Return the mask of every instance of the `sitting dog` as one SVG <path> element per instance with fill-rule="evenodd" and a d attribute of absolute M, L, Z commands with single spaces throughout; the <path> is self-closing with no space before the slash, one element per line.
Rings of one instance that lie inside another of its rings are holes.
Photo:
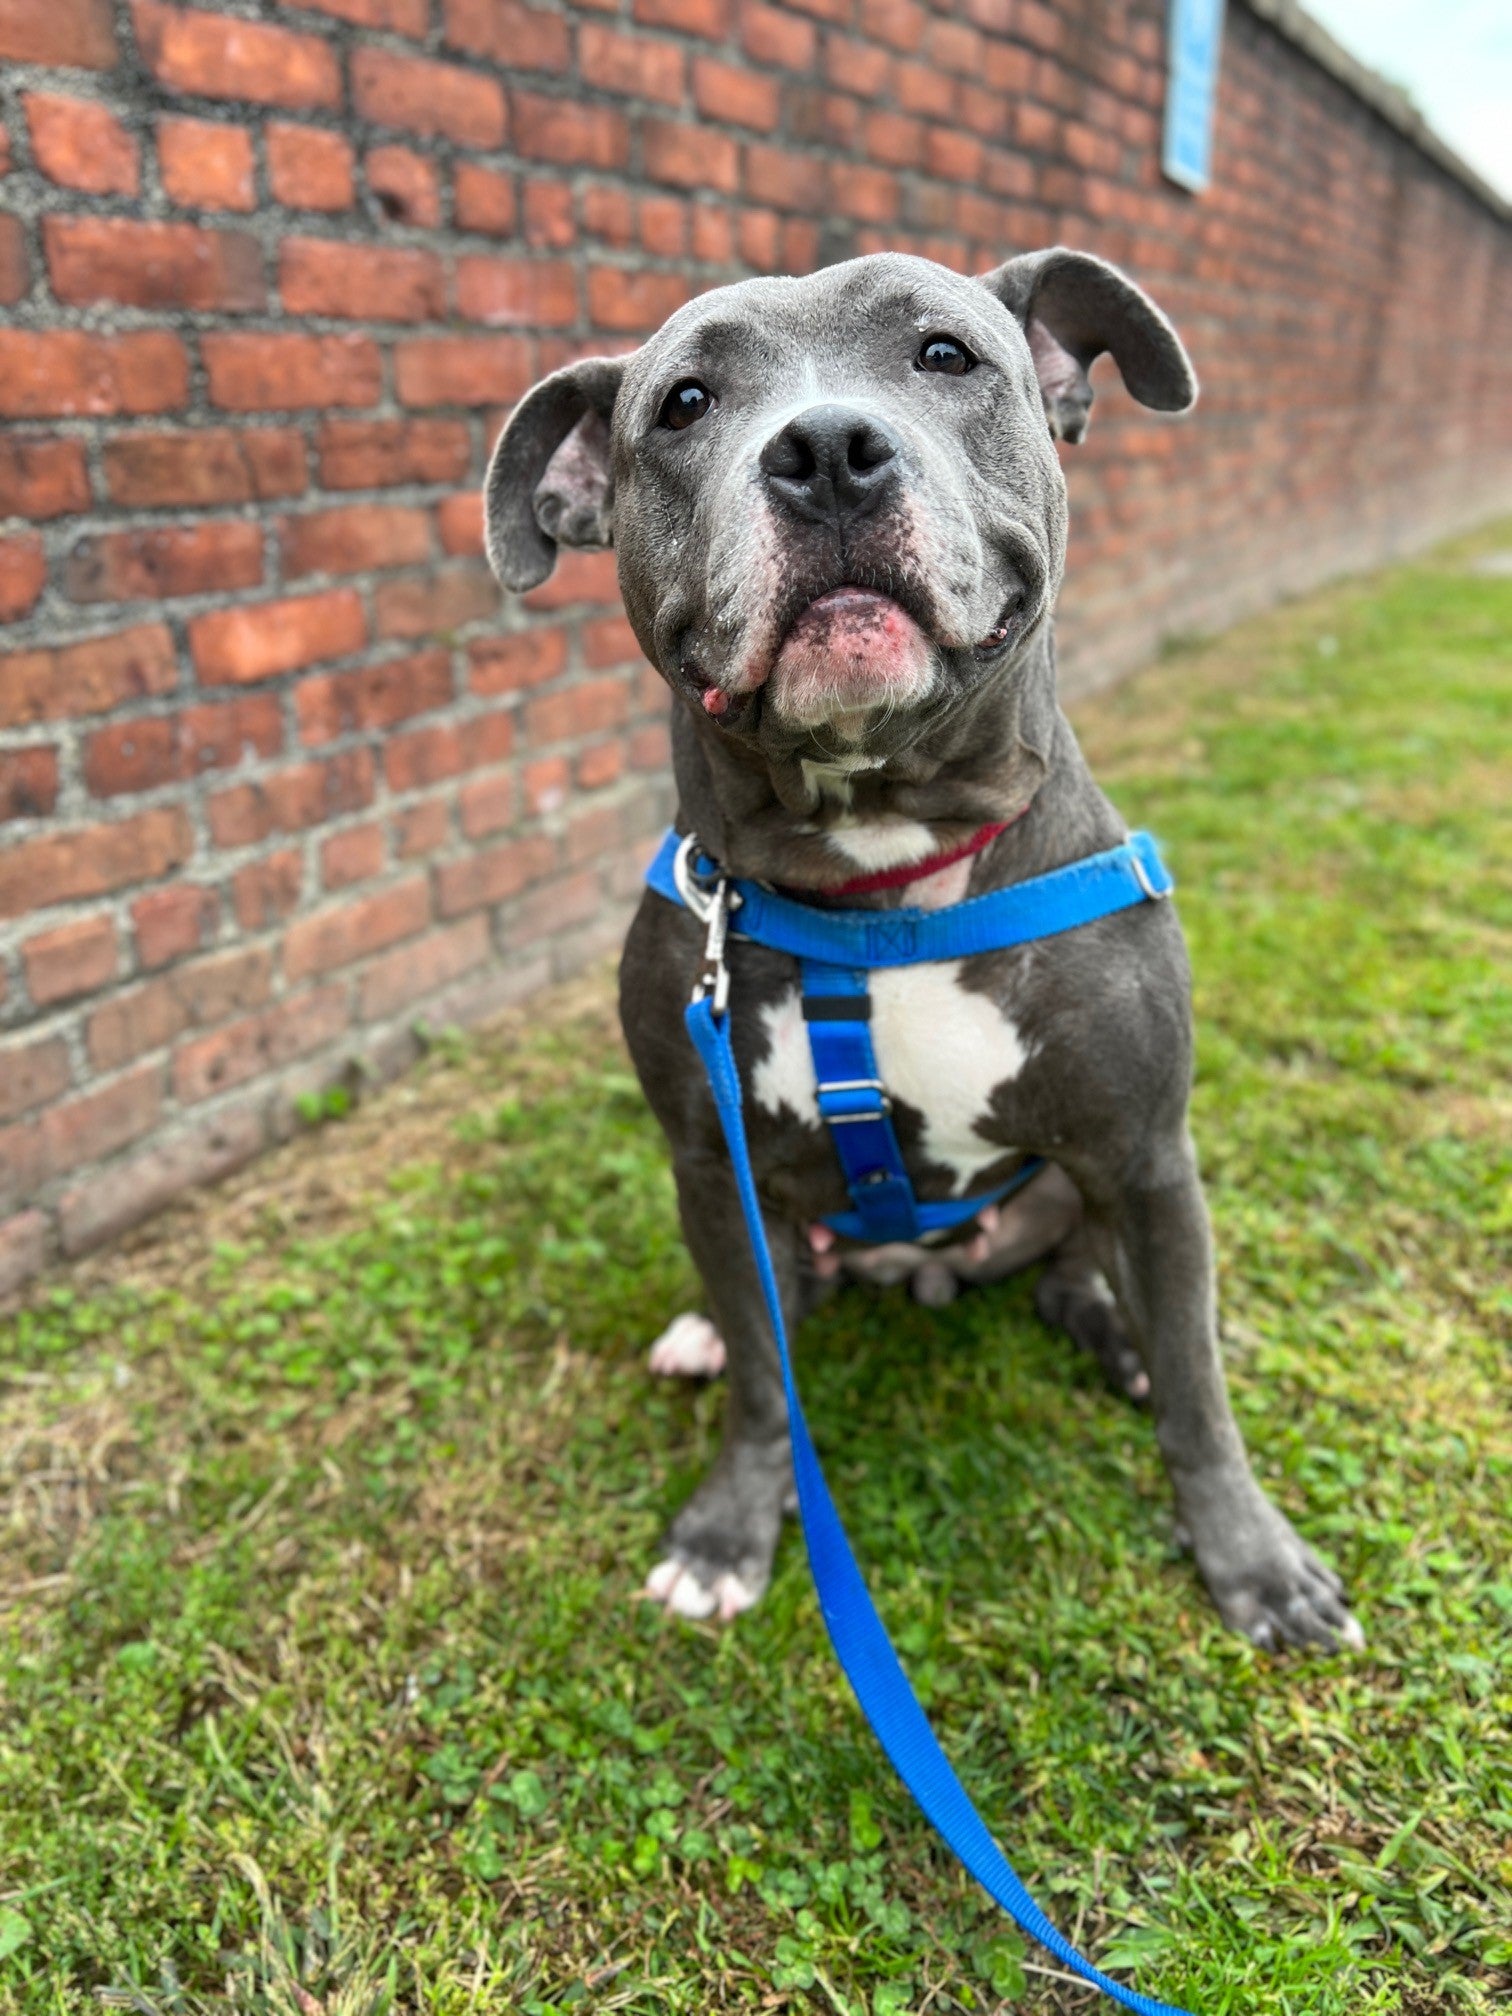
<path fill-rule="evenodd" d="M 823 906 L 936 908 L 1034 877 L 1119 844 L 1125 825 L 1094 783 L 1056 698 L 1051 615 L 1064 566 L 1068 506 L 1054 440 L 1080 441 L 1092 401 L 1089 365 L 1108 350 L 1134 398 L 1164 412 L 1190 406 L 1196 382 L 1176 332 L 1143 291 L 1101 259 L 1059 248 L 1012 259 L 978 281 L 903 254 L 870 256 L 797 279 L 753 279 L 703 294 L 629 357 L 583 361 L 542 380 L 521 403 L 496 448 L 485 495 L 489 559 L 504 586 L 521 592 L 548 577 L 558 546 L 615 546 L 624 603 L 640 645 L 671 687 L 679 827 L 726 871 Z M 732 936 L 730 1006 L 754 1168 L 790 1331 L 840 1268 L 914 1282 L 926 1301 L 1043 1259 L 1037 1307 L 1096 1355 L 1117 1386 L 1149 1402 L 1185 1533 L 1222 1619 L 1261 1645 L 1361 1643 L 1338 1582 L 1254 1480 L 1231 1409 L 1218 1356 L 1210 1233 L 1187 1123 L 1191 1042 L 1188 962 L 1172 904 L 1151 901 L 1057 936 L 964 960 L 874 972 L 872 1035 L 908 1174 L 921 1199 L 959 1198 L 1000 1183 L 1033 1152 L 1044 1170 L 956 1243 L 848 1251 L 817 1221 L 845 1206 L 845 1185 L 819 1110 L 793 958 Z M 679 1317 L 652 1353 L 657 1371 L 729 1372 L 725 1441 L 711 1472 L 676 1518 L 646 1592 L 675 1613 L 730 1618 L 763 1593 L 792 1484 L 783 1388 L 724 1141 L 682 1017 L 701 968 L 704 928 L 688 910 L 648 891 L 629 932 L 621 970 L 622 1021 L 639 1077 L 672 1148 L 683 1231 L 706 1288 L 709 1317 Z"/>

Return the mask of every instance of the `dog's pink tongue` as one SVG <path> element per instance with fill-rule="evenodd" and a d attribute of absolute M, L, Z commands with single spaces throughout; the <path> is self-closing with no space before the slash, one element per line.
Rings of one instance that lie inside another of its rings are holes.
<path fill-rule="evenodd" d="M 884 697 L 902 699 L 929 674 L 930 650 L 927 638 L 902 607 L 884 594 L 844 585 L 819 597 L 798 619 L 778 652 L 773 675 L 784 701 L 798 711 L 812 711 L 827 700 L 839 705 L 862 706 Z"/>

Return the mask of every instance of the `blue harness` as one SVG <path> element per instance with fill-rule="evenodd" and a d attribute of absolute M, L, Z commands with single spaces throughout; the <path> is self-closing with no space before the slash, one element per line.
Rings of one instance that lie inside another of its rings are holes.
<path fill-rule="evenodd" d="M 867 1242 L 910 1240 L 959 1225 L 1022 1184 L 1043 1164 L 1033 1157 L 991 1192 L 939 1204 L 916 1200 L 898 1145 L 870 1039 L 870 970 L 954 959 L 1048 937 L 1170 894 L 1174 884 L 1148 834 L 1134 833 L 1119 846 L 1031 880 L 938 910 L 836 911 L 801 903 L 754 881 L 729 877 L 699 852 L 695 837 L 669 832 L 646 874 L 651 889 L 690 910 L 706 926 L 705 961 L 684 1020 L 708 1077 L 730 1157 L 762 1292 L 775 1335 L 786 1396 L 797 1497 L 816 1590 L 836 1654 L 886 1755 L 946 1844 L 1023 1931 L 1074 1972 L 1140 2016 L 1186 2016 L 1106 1976 L 1081 1955 L 1045 1916 L 998 1848 L 940 1747 L 880 1620 L 832 1501 L 802 1412 L 768 1239 L 751 1164 L 730 1030 L 727 937 L 748 939 L 797 958 L 821 1109 L 841 1164 L 854 1208 L 826 1219 L 837 1232 Z"/>

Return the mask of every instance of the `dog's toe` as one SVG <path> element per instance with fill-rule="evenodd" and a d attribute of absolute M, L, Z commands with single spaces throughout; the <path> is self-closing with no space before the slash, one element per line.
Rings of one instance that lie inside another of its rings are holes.
<path fill-rule="evenodd" d="M 758 1594 L 735 1572 L 726 1570 L 718 1574 L 710 1585 L 691 1565 L 672 1555 L 659 1562 L 649 1575 L 639 1595 L 658 1604 L 666 1613 L 698 1621 L 713 1618 L 724 1624 L 754 1604 Z"/>
<path fill-rule="evenodd" d="M 687 1312 L 676 1317 L 650 1347 L 648 1363 L 652 1374 L 664 1377 L 713 1378 L 725 1371 L 726 1347 L 713 1323 L 699 1313 Z"/>

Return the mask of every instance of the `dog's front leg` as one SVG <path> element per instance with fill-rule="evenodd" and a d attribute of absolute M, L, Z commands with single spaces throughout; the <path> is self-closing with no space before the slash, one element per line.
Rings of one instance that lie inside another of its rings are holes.
<path fill-rule="evenodd" d="M 1363 1643 L 1363 1635 L 1344 1603 L 1340 1579 L 1311 1551 L 1255 1480 L 1229 1401 L 1218 1350 L 1210 1230 L 1191 1142 L 1184 1130 L 1148 1151 L 1099 1202 L 1113 1284 L 1147 1369 L 1157 1436 L 1201 1573 L 1225 1622 L 1261 1645 Z"/>
<path fill-rule="evenodd" d="M 786 1405 L 778 1357 L 729 1164 L 721 1158 L 701 1155 L 679 1158 L 675 1171 L 685 1241 L 703 1279 L 711 1315 L 725 1346 L 728 1378 L 723 1446 L 710 1472 L 670 1525 L 665 1555 L 648 1578 L 646 1593 L 680 1615 L 728 1619 L 755 1602 L 767 1586 L 782 1517 L 793 1491 Z M 790 1336 L 802 1316 L 804 1299 L 800 1246 L 794 1227 L 766 1215 L 766 1228 Z"/>

